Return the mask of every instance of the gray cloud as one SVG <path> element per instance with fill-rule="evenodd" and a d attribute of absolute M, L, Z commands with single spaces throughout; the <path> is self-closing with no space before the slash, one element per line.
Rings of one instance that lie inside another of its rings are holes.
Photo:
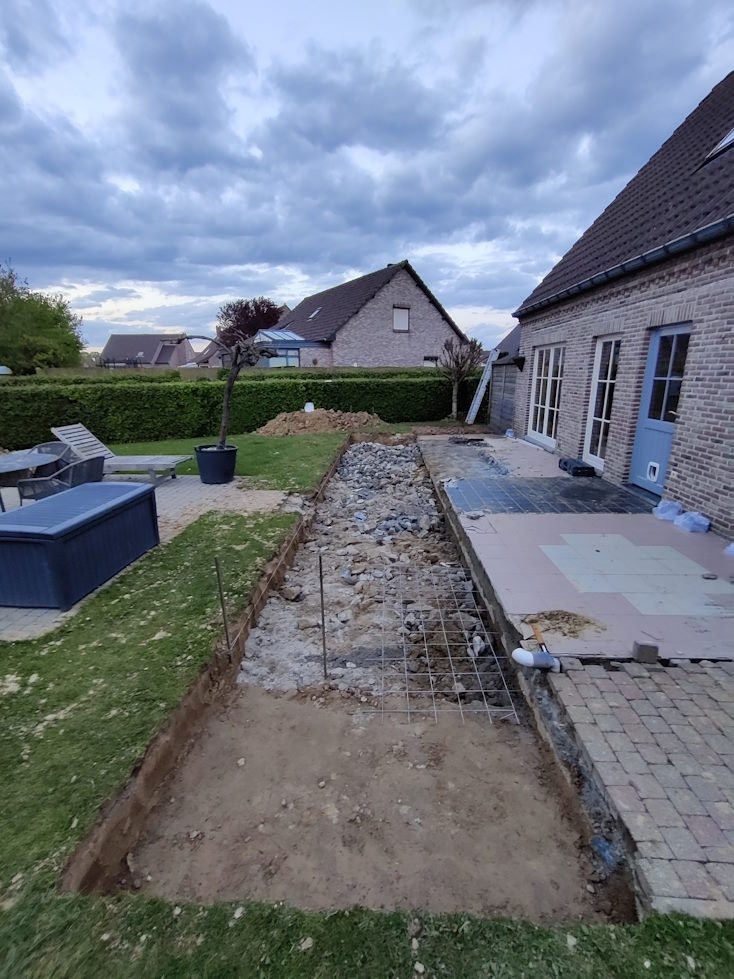
<path fill-rule="evenodd" d="M 107 26 L 119 54 L 117 101 L 94 131 L 74 123 L 64 110 L 19 99 L 12 75 L 0 73 L 0 165 L 8 183 L 0 218 L 0 245 L 33 286 L 91 283 L 89 303 L 132 297 L 114 289 L 120 280 L 156 282 L 171 295 L 202 296 L 200 301 L 163 310 L 137 309 L 128 319 L 195 329 L 212 320 L 221 295 L 269 294 L 280 300 L 291 286 L 284 267 L 296 267 L 314 283 L 307 291 L 421 252 L 415 266 L 444 304 L 513 309 L 693 106 L 717 80 L 706 59 L 713 33 L 732 29 L 723 5 L 704 8 L 679 0 L 665 19 L 655 5 L 570 3 L 558 47 L 530 54 L 541 64 L 537 76 L 525 89 L 490 86 L 485 75 L 492 38 L 456 36 L 469 55 L 428 76 L 419 44 L 400 58 L 379 44 L 286 51 L 270 65 L 202 0 L 120 9 Z M 498 259 L 482 272 L 464 266 L 460 247 L 489 243 Z M 29 63 L 31 38 L 5 30 L 2 36 L 10 66 Z M 268 105 L 249 132 L 234 121 L 233 106 L 240 97 Z M 45 41 L 63 52 L 68 42 L 52 12 Z M 84 330 L 93 343 L 112 321 L 87 319 Z M 435 4 L 420 15 L 439 31 L 442 17 Z M 527 19 L 533 4 L 521 4 Z"/>

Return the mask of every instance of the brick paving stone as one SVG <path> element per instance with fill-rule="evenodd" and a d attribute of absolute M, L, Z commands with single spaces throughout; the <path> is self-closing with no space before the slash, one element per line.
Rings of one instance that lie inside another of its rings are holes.
<path fill-rule="evenodd" d="M 658 708 L 670 708 L 674 706 L 672 701 L 668 695 L 661 691 L 654 691 L 650 693 L 648 698 L 651 704 Z"/>
<path fill-rule="evenodd" d="M 703 848 L 699 845 L 692 833 L 687 828 L 673 827 L 662 827 L 661 832 L 663 838 L 672 851 L 676 859 L 704 862 L 706 858 Z"/>
<path fill-rule="evenodd" d="M 587 707 L 581 706 L 567 705 L 566 710 L 569 717 L 574 724 L 583 723 L 591 724 L 595 719 Z"/>
<path fill-rule="evenodd" d="M 599 712 L 594 714 L 595 720 L 598 727 L 605 732 L 622 732 L 623 728 L 619 720 L 610 713 L 605 713 Z"/>
<path fill-rule="evenodd" d="M 666 752 L 669 756 L 673 753 L 683 753 L 687 751 L 687 747 L 684 741 L 671 732 L 669 733 L 660 733 L 652 735 L 653 739 L 659 746 L 662 750 Z"/>
<path fill-rule="evenodd" d="M 647 812 L 628 811 L 621 814 L 624 822 L 632 838 L 636 843 L 644 841 L 663 841 L 664 837 L 663 832 Z M 672 829 L 667 832 L 681 831 Z"/>
<path fill-rule="evenodd" d="M 705 847 L 712 846 L 727 846 L 728 842 L 722 831 L 714 820 L 709 815 L 686 815 L 685 820 L 686 825 L 696 838 L 697 842 Z"/>
<path fill-rule="evenodd" d="M 714 734 L 707 738 L 707 743 L 710 748 L 717 753 L 725 756 L 734 754 L 734 741 L 723 734 Z"/>
<path fill-rule="evenodd" d="M 585 667 L 585 672 L 588 677 L 595 679 L 599 678 L 602 679 L 607 678 L 608 672 L 604 667 L 599 665 L 590 664 Z"/>
<path fill-rule="evenodd" d="M 714 721 L 707 715 L 701 715 L 699 716 L 694 716 L 689 718 L 689 723 L 699 734 L 706 735 L 710 735 L 718 733 L 718 729 Z"/>
<path fill-rule="evenodd" d="M 599 696 L 599 692 L 597 688 L 594 684 L 587 682 L 582 683 L 578 682 L 576 683 L 577 689 L 580 695 L 586 700 Z"/>
<path fill-rule="evenodd" d="M 734 865 L 730 864 L 712 862 L 706 865 L 708 871 L 722 888 L 725 897 L 730 901 L 734 901 Z"/>
<path fill-rule="evenodd" d="M 667 761 L 667 755 L 657 744 L 639 743 L 637 749 L 648 764 L 665 764 Z"/>
<path fill-rule="evenodd" d="M 606 741 L 615 752 L 636 752 L 636 747 L 626 733 L 612 731 L 606 733 Z"/>
<path fill-rule="evenodd" d="M 641 774 L 633 773 L 629 775 L 629 783 L 634 786 L 642 799 L 655 799 L 668 800 L 667 792 L 651 774 Z"/>
<path fill-rule="evenodd" d="M 679 788 L 667 788 L 666 790 L 668 797 L 679 813 L 684 816 L 708 816 L 708 811 L 706 806 L 690 789 L 681 787 Z"/>
<path fill-rule="evenodd" d="M 707 865 L 691 861 L 673 860 L 669 864 L 683 885 L 687 897 L 692 898 L 714 900 L 722 896 L 721 889 L 707 871 Z"/>
<path fill-rule="evenodd" d="M 619 709 L 624 709 L 627 703 L 626 699 L 617 692 L 612 693 L 604 693 L 604 700 L 609 707 Z"/>
<path fill-rule="evenodd" d="M 627 707 L 613 708 L 613 714 L 626 729 L 626 725 L 639 723 L 639 716 L 631 708 Z"/>
<path fill-rule="evenodd" d="M 637 863 L 637 874 L 643 889 L 649 896 L 688 897 L 685 887 L 673 868 L 673 861 L 642 858 Z"/>
<path fill-rule="evenodd" d="M 730 844 L 723 846 L 709 846 L 703 848 L 708 861 L 723 863 L 729 863 L 734 864 L 734 846 Z"/>
<path fill-rule="evenodd" d="M 676 913 L 699 918 L 709 918 L 715 920 L 729 919 L 734 917 L 734 903 L 724 899 L 714 900 L 705 900 L 689 898 L 665 897 L 661 896 L 653 899 L 651 903 L 652 910 L 660 914 L 669 914 Z"/>
<path fill-rule="evenodd" d="M 722 801 L 721 791 L 714 781 L 706 778 L 700 775 L 686 775 L 686 782 L 689 789 L 703 802 L 715 802 Z"/>
<path fill-rule="evenodd" d="M 592 698 L 584 702 L 584 704 L 592 713 L 595 716 L 602 713 L 606 714 L 610 712 L 610 708 L 605 700 L 598 698 Z"/>
<path fill-rule="evenodd" d="M 669 763 L 682 775 L 687 777 L 698 775 L 702 772 L 702 766 L 686 752 L 680 753 L 668 753 Z"/>
<path fill-rule="evenodd" d="M 691 700 L 682 699 L 684 700 L 676 700 L 676 709 L 687 717 L 699 715 L 702 713 L 702 708 Z"/>
<path fill-rule="evenodd" d="M 632 751 L 622 751 L 616 752 L 616 757 L 626 772 L 638 774 L 649 774 L 649 767 L 638 751 Z"/>
<path fill-rule="evenodd" d="M 710 750 L 706 744 L 693 744 L 688 746 L 688 750 L 692 757 L 698 761 L 703 766 L 720 765 L 722 761 L 722 757 Z"/>
<path fill-rule="evenodd" d="M 704 743 L 704 739 L 702 735 L 688 724 L 671 724 L 671 730 L 675 736 L 679 738 L 683 743 L 688 744 L 696 743 L 700 744 Z"/>
<path fill-rule="evenodd" d="M 630 784 L 630 776 L 626 773 L 618 762 L 597 762 L 593 765 L 602 786 L 626 785 Z"/>
<path fill-rule="evenodd" d="M 734 808 L 729 802 L 715 802 L 711 803 L 707 803 L 708 812 L 711 817 L 724 832 L 734 832 Z"/>
<path fill-rule="evenodd" d="M 675 788 L 687 789 L 682 773 L 671 764 L 661 765 L 651 764 L 649 767 L 650 772 L 657 780 L 662 785 L 668 789 Z"/>
<path fill-rule="evenodd" d="M 658 709 L 651 704 L 647 698 L 644 699 L 632 701 L 632 706 L 633 708 L 639 716 L 659 716 Z"/>
<path fill-rule="evenodd" d="M 657 841 L 641 841 L 636 844 L 637 850 L 640 856 L 652 859 L 663 859 L 672 860 L 673 856 L 672 852 L 668 846 L 663 840 Z"/>
<path fill-rule="evenodd" d="M 631 812 L 646 813 L 646 809 L 645 805 L 639 796 L 635 788 L 629 785 L 608 785 L 606 788 L 606 793 L 610 801 L 619 813 Z"/>
<path fill-rule="evenodd" d="M 643 677 L 647 677 L 647 671 L 643 665 L 632 662 L 623 663 L 622 669 L 625 673 L 634 678 Z"/>
<path fill-rule="evenodd" d="M 669 724 L 661 717 L 644 715 L 640 717 L 643 724 L 650 732 L 656 734 L 672 733 Z"/>
<path fill-rule="evenodd" d="M 638 722 L 634 724 L 624 724 L 624 732 L 629 736 L 632 741 L 636 743 L 656 743 L 656 738 L 655 734 L 649 731 L 643 724 Z"/>
<path fill-rule="evenodd" d="M 616 691 L 616 686 L 614 682 L 609 679 L 606 678 L 602 679 L 596 679 L 596 685 L 600 692 L 605 693 L 612 693 Z"/>
<path fill-rule="evenodd" d="M 645 803 L 647 810 L 658 825 L 665 828 L 670 827 L 684 827 L 685 823 L 683 818 L 668 799 L 652 798 L 645 798 Z"/>
<path fill-rule="evenodd" d="M 674 707 L 659 707 L 659 714 L 668 724 L 681 723 L 684 719 L 678 710 Z"/>

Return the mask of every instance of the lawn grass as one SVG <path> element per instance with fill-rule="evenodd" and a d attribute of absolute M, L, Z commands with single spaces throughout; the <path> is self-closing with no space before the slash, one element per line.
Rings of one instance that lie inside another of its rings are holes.
<path fill-rule="evenodd" d="M 292 513 L 241 515 L 212 513 L 200 518 L 166 546 L 155 549 L 83 605 L 77 614 L 49 637 L 0 645 L 0 881 L 4 889 L 18 873 L 28 880 L 40 875 L 50 886 L 67 855 L 91 827 L 102 802 L 123 783 L 159 725 L 183 696 L 209 658 L 222 627 L 217 622 L 218 594 L 212 559 L 220 555 L 229 608 L 244 607 L 262 569 L 297 518 Z"/>
<path fill-rule="evenodd" d="M 537 927 L 531 923 L 457 915 L 421 915 L 423 929 L 414 952 L 408 930 L 412 915 L 361 910 L 317 914 L 247 902 L 220 903 L 209 907 L 167 902 L 141 894 L 104 896 L 61 895 L 56 888 L 65 859 L 90 829 L 101 806 L 125 780 L 157 728 L 193 682 L 219 633 L 212 555 L 222 558 L 229 609 L 242 605 L 261 570 L 296 518 L 289 514 L 243 516 L 213 513 L 199 519 L 165 547 L 156 549 L 83 605 L 79 613 L 49 638 L 0 645 L 0 977 L 156 977 L 232 977 L 415 978 L 417 962 L 430 977 L 658 977 L 731 977 L 734 973 L 734 925 L 672 917 L 653 917 L 638 925 Z"/>
<path fill-rule="evenodd" d="M 315 490 L 321 478 L 347 436 L 342 432 L 289 436 L 274 438 L 251 434 L 229 436 L 228 442 L 238 446 L 236 475 L 247 477 L 251 488 L 287 490 L 293 492 L 309 493 Z M 150 455 L 194 455 L 194 445 L 212 443 L 217 439 L 212 438 L 174 439 L 152 442 L 117 444 L 110 447 L 117 454 Z M 199 473 L 194 457 L 191 462 L 181 465 L 177 471 L 182 475 Z"/>

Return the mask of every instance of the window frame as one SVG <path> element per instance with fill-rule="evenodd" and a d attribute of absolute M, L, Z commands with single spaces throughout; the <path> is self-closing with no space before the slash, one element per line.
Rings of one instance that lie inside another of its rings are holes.
<path fill-rule="evenodd" d="M 534 354 L 530 396 L 530 410 L 528 420 L 528 438 L 545 448 L 553 450 L 556 448 L 561 395 L 563 384 L 563 372 L 565 357 L 565 344 L 549 344 L 535 348 Z M 548 418 L 552 413 L 551 434 L 548 434 Z M 535 427 L 538 417 L 543 417 L 540 429 Z M 553 375 L 557 363 L 559 369 L 558 376 Z M 555 382 L 555 393 L 553 396 L 553 386 Z M 548 356 L 547 364 L 545 358 L 546 352 Z M 542 394 L 542 400 L 536 396 Z"/>
<path fill-rule="evenodd" d="M 587 411 L 587 418 L 584 439 L 583 459 L 601 473 L 604 468 L 604 456 L 598 456 L 590 450 L 594 424 L 596 420 L 600 421 L 600 437 L 604 435 L 604 425 L 607 429 L 607 440 L 605 444 L 605 452 L 608 445 L 608 434 L 611 428 L 613 402 L 619 370 L 622 338 L 617 335 L 608 335 L 597 338 L 593 363 L 592 380 Z M 605 378 L 601 380 L 599 376 L 602 360 L 603 348 L 605 343 L 611 343 L 612 347 Z M 596 415 L 596 405 L 600 382 L 606 386 L 601 416 Z M 615 362 L 615 346 L 617 350 L 616 369 L 613 378 L 611 370 Z"/>
<path fill-rule="evenodd" d="M 430 369 L 436 369 L 438 366 L 439 356 L 423 356 L 423 367 Z M 428 360 L 431 363 L 427 363 Z"/>
<path fill-rule="evenodd" d="M 410 333 L 410 306 L 405 305 L 393 304 L 393 332 L 403 334 Z M 407 324 L 405 329 L 398 328 L 396 325 L 396 313 L 399 309 L 407 314 L 406 319 Z"/>

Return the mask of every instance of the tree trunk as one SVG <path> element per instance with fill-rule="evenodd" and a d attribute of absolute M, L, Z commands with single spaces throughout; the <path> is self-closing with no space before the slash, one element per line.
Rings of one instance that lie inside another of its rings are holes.
<path fill-rule="evenodd" d="M 228 374 L 223 397 L 221 425 L 217 444 L 217 448 L 225 449 L 228 432 L 229 410 L 229 403 L 234 384 L 239 373 L 241 365 L 239 355 L 235 354 Z"/>
<path fill-rule="evenodd" d="M 457 420 L 458 406 L 458 389 L 459 385 L 457 381 L 453 381 L 452 386 L 452 408 L 451 417 L 453 420 Z"/>

